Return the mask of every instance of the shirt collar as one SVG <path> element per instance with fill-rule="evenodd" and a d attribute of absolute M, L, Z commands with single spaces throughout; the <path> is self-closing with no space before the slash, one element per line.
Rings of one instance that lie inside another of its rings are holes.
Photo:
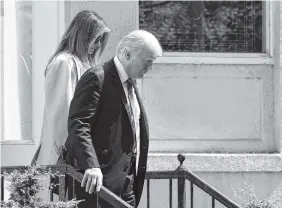
<path fill-rule="evenodd" d="M 114 62 L 117 69 L 118 73 L 120 77 L 121 82 L 123 83 L 127 81 L 129 77 L 128 76 L 125 70 L 117 56 L 114 57 Z"/>

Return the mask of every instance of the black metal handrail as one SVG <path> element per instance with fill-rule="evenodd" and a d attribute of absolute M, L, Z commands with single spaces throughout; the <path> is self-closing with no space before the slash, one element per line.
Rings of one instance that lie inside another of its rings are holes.
<path fill-rule="evenodd" d="M 108 189 L 106 187 L 102 186 L 100 192 L 99 190 L 98 196 L 106 201 L 115 207 L 128 208 L 133 208 L 132 206 L 127 203 L 115 194 Z M 65 175 L 66 174 L 70 176 L 75 180 L 81 183 L 81 182 L 83 178 L 83 174 L 79 172 L 76 171 L 72 166 L 66 165 L 49 165 L 43 167 L 50 168 L 51 172 L 56 172 L 59 174 Z M 65 201 L 65 181 L 64 176 L 60 176 L 59 179 L 59 200 Z M 2 167 L 1 168 L 1 174 L 5 172 L 9 173 L 16 169 L 20 171 L 23 171 L 28 169 L 30 167 L 26 166 L 4 166 Z M 5 200 L 4 199 L 4 176 L 2 174 L 1 178 L 1 201 Z"/>
<path fill-rule="evenodd" d="M 241 207 L 215 188 L 187 169 L 183 164 L 185 156 L 179 153 L 178 158 L 180 165 L 175 171 L 151 171 L 147 172 L 146 176 L 147 182 L 147 208 L 150 208 L 150 180 L 157 179 L 169 179 L 169 207 L 172 208 L 172 179 L 177 179 L 178 183 L 178 208 L 186 208 L 186 187 L 185 180 L 190 180 L 190 190 L 191 194 L 190 207 L 194 208 L 194 185 L 201 189 L 211 196 L 212 200 L 212 208 L 215 208 L 215 201 L 219 202 L 228 208 L 241 208 Z M 98 196 L 114 206 L 125 208 L 134 208 L 124 201 L 105 187 L 102 186 Z M 81 183 L 83 177 L 82 173 L 76 171 L 72 166 L 66 165 L 54 165 L 50 166 L 43 166 L 49 168 L 50 168 L 52 172 L 58 172 L 63 175 L 66 174 L 70 176 L 75 180 Z M 64 177 L 59 176 L 59 200 L 65 201 L 65 181 Z M 29 167 L 25 166 L 10 166 L 8 167 L 1 167 L 1 173 L 6 172 L 10 172 L 16 169 L 24 171 Z M 2 175 L 1 182 L 1 200 L 5 199 L 4 198 L 4 178 Z M 52 195 L 50 198 L 52 199 Z"/>
<path fill-rule="evenodd" d="M 184 160 L 185 160 L 185 156 L 179 153 L 178 158 L 180 165 L 175 171 L 153 171 L 147 172 L 146 176 L 147 182 L 147 208 L 150 208 L 150 180 L 155 179 L 169 179 L 169 207 L 172 208 L 172 179 L 178 179 L 178 208 L 186 208 L 186 186 L 185 181 L 186 179 L 190 181 L 190 190 L 191 194 L 190 207 L 193 208 L 194 206 L 194 185 L 196 186 L 211 196 L 212 200 L 212 208 L 215 208 L 215 201 L 219 202 L 228 208 L 241 208 L 241 206 L 237 204 L 230 199 L 222 193 L 199 177 L 187 169 L 183 164 Z"/>

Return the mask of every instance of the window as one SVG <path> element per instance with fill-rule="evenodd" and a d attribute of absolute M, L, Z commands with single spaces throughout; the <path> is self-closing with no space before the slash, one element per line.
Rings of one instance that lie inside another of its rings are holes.
<path fill-rule="evenodd" d="M 4 39 L 4 44 L 1 44 L 1 50 L 3 53 L 3 57 L 4 63 L 1 67 L 3 72 L 2 77 L 3 83 L 1 87 L 3 87 L 2 91 L 4 95 L 3 98 L 3 114 L 4 119 L 2 120 L 3 124 L 2 128 L 4 132 L 2 136 L 2 140 L 32 140 L 32 1 L 26 1 L 6 0 L 2 2 L 1 11 L 1 18 L 3 18 L 4 25 L 3 29 L 4 37 L 1 33 L 1 38 Z"/>
<path fill-rule="evenodd" d="M 166 52 L 195 52 L 228 53 L 266 53 L 265 26 L 265 22 L 263 18 L 264 12 L 264 3 L 261 1 L 139 1 L 139 28 L 144 29 L 151 32 L 159 39 L 165 53 Z"/>
<path fill-rule="evenodd" d="M 3 61 L 4 57 L 3 50 L 4 40 L 3 36 L 4 20 L 4 1 L 1 1 L 0 4 L 0 9 L 1 7 L 0 14 L 0 22 L 1 20 L 0 26 L 1 24 L 0 33 L 0 39 L 1 43 L 0 45 L 1 57 L 0 74 L 0 95 L 1 93 L 0 100 L 0 135 L 1 139 L 0 140 L 3 140 L 4 137 L 3 132 L 4 127 L 3 110 L 3 66 Z"/>

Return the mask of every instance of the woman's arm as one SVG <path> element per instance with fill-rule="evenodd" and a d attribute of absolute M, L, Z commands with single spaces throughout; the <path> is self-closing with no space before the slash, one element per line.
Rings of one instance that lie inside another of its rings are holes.
<path fill-rule="evenodd" d="M 52 145 L 56 152 L 56 154 L 51 153 L 51 157 L 52 163 L 56 164 L 59 155 L 58 148 L 62 145 L 64 145 L 68 135 L 67 126 L 68 116 L 70 103 L 73 97 L 74 92 L 77 81 L 77 76 L 76 67 L 75 63 L 71 57 L 61 54 L 50 64 L 46 73 L 45 88 L 45 105 L 46 115 L 44 127 L 47 131 L 45 136 L 49 137 L 48 139 L 52 140 L 50 145 Z"/>

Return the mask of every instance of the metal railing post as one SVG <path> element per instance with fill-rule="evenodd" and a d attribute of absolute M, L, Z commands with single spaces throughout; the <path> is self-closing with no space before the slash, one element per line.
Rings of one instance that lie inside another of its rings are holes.
<path fill-rule="evenodd" d="M 185 179 L 184 177 L 182 178 L 178 178 L 178 208 L 186 208 L 186 190 Z M 187 171 L 187 168 L 183 165 L 184 159 L 185 161 L 185 156 L 181 154 L 178 154 L 177 158 L 180 163 L 180 164 L 176 170 L 174 171 L 179 172 L 183 172 Z"/>

